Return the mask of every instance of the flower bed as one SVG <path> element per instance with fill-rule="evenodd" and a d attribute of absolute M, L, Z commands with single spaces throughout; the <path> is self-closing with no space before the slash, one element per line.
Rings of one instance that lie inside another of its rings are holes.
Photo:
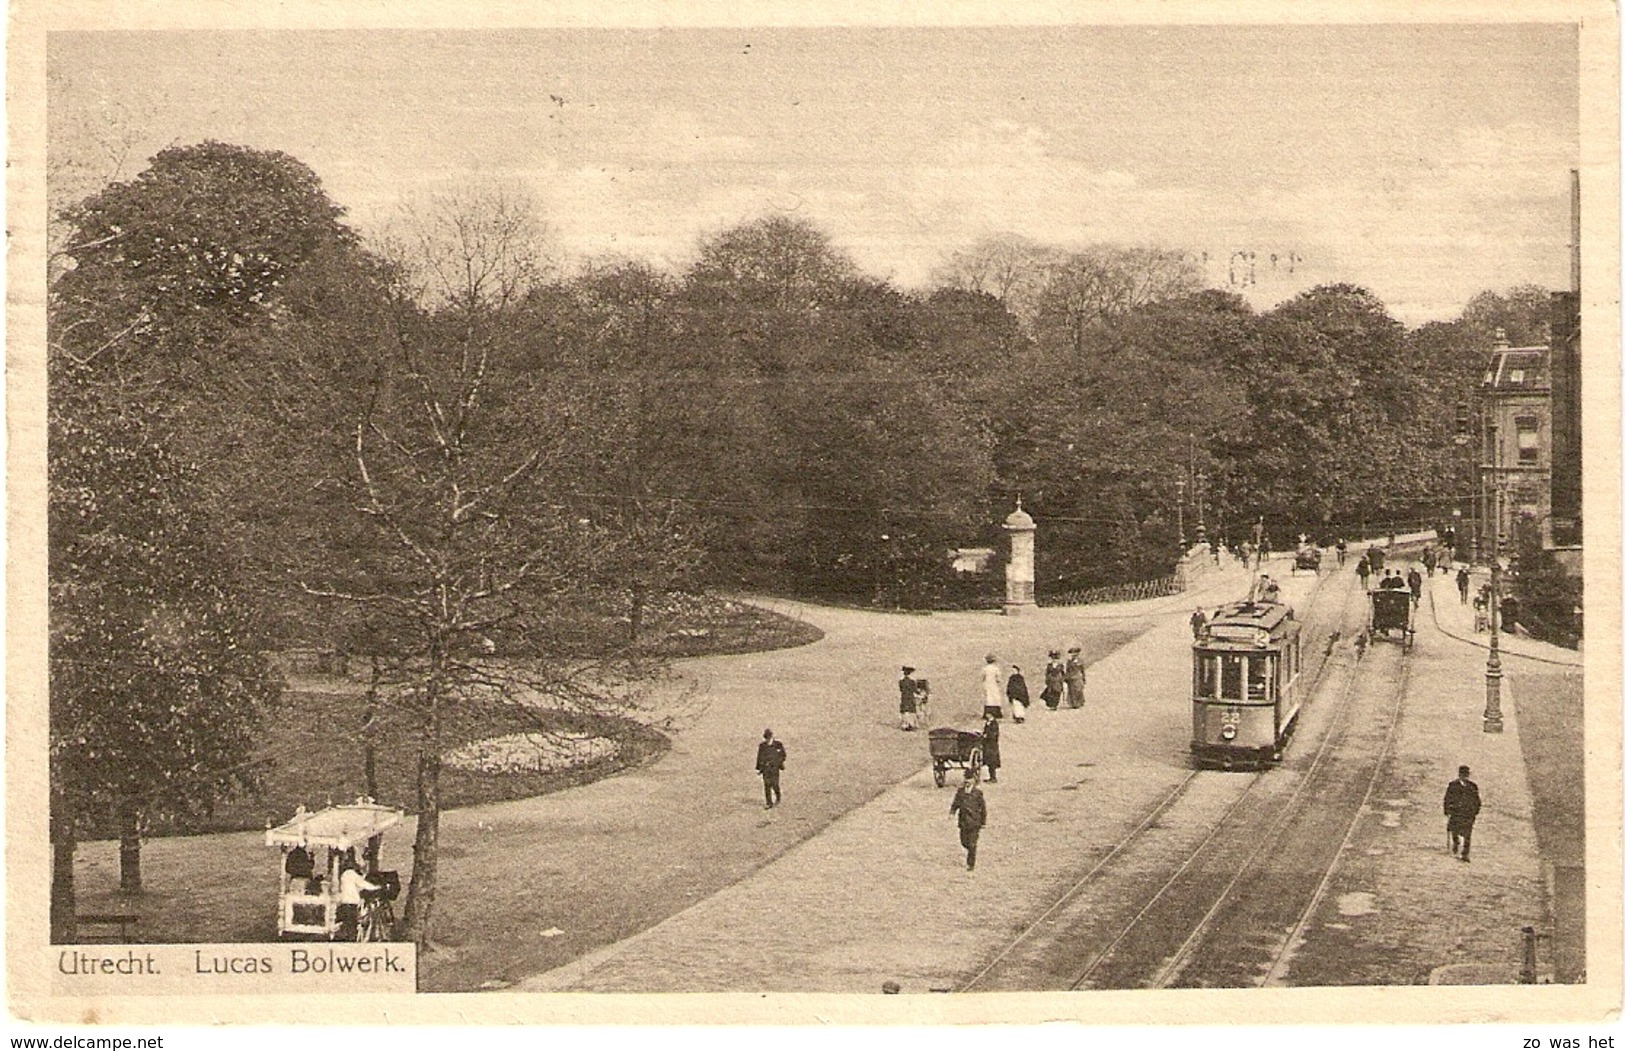
<path fill-rule="evenodd" d="M 620 752 L 620 743 L 612 738 L 581 732 L 547 733 L 521 732 L 475 741 L 445 753 L 443 759 L 447 766 L 468 772 L 492 774 L 524 773 L 550 773 L 613 758 Z"/>

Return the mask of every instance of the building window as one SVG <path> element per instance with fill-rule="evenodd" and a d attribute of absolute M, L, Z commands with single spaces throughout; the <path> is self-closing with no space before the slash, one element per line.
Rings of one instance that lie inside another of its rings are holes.
<path fill-rule="evenodd" d="M 1539 420 L 1533 417 L 1520 417 L 1516 420 L 1518 459 L 1519 464 L 1534 464 L 1539 462 Z"/>

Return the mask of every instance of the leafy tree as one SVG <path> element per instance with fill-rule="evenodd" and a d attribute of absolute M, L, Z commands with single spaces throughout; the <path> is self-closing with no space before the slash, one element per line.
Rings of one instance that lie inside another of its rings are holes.
<path fill-rule="evenodd" d="M 1503 331 L 1511 346 L 1537 346 L 1550 345 L 1551 292 L 1545 288 L 1531 284 L 1522 284 L 1500 292 L 1486 290 L 1472 297 L 1463 309 L 1461 320 L 1472 332 L 1479 345 L 1487 350 L 1494 341 L 1497 330 Z"/>
<path fill-rule="evenodd" d="M 109 806 L 118 810 L 127 890 L 139 885 L 139 832 L 145 820 L 181 810 L 203 809 L 237 785 L 259 707 L 274 697 L 274 683 L 252 655 L 264 648 L 240 587 L 239 567 L 218 538 L 232 534 L 231 486 L 243 473 L 220 468 L 242 436 L 238 416 L 219 395 L 244 350 L 274 327 L 286 309 L 284 289 L 310 260 L 354 244 L 310 170 L 287 156 L 213 143 L 163 150 L 142 173 L 61 210 L 60 275 L 52 284 L 49 306 L 49 430 L 48 467 L 51 567 L 54 914 L 59 935 L 72 917 L 71 865 L 76 827 Z"/>
<path fill-rule="evenodd" d="M 224 554 L 211 529 L 195 514 L 190 471 L 151 442 L 145 422 L 125 407 L 86 397 L 57 399 L 49 416 L 52 460 L 49 551 L 52 780 L 58 868 L 54 876 L 53 935 L 69 937 L 72 917 L 72 844 L 80 824 L 116 825 L 121 844 L 121 888 L 129 893 L 141 890 L 140 838 L 149 820 L 208 809 L 220 798 L 251 783 L 250 755 L 265 708 L 277 698 L 280 681 L 260 655 L 264 643 L 248 610 L 222 585 Z"/>

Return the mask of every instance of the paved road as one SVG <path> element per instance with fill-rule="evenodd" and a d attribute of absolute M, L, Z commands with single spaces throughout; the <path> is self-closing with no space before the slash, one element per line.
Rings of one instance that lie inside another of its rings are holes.
<path fill-rule="evenodd" d="M 437 926 L 448 940 L 421 964 L 424 989 L 455 990 L 500 987 L 549 970 L 636 934 L 744 879 L 922 769 L 927 755 L 926 735 L 897 729 L 895 680 L 904 661 L 933 682 L 932 723 L 979 723 L 979 668 L 987 651 L 1037 672 L 1047 649 L 1077 639 L 1090 662 L 1099 661 L 1156 623 L 1183 625 L 1193 599 L 1177 596 L 1109 607 L 1041 609 L 1016 618 L 980 612 L 922 616 L 762 603 L 818 624 L 825 639 L 799 649 L 684 661 L 682 669 L 705 701 L 704 714 L 674 736 L 672 749 L 655 764 L 588 786 L 533 799 L 460 811 L 445 818 L 442 911 Z M 764 813 L 753 754 L 764 727 L 771 727 L 789 748 L 782 807 Z M 492 843 L 517 861 L 507 872 L 491 875 Z M 1231 568 L 1210 579 L 1211 586 L 1234 591 L 1244 577 Z"/>
<path fill-rule="evenodd" d="M 1082 710 L 1035 711 L 1025 726 L 1005 728 L 1000 783 L 986 787 L 991 814 L 976 872 L 966 873 L 949 807 L 950 790 L 936 788 L 918 757 L 913 774 L 757 872 L 634 937 L 522 984 L 526 990 L 643 991 L 875 991 L 892 979 L 909 991 L 956 987 L 1044 907 L 1089 858 L 1110 849 L 1129 820 L 1187 772 L 1189 609 L 1199 600 L 1210 604 L 1243 591 L 1247 577 L 1233 568 L 1208 581 L 1198 594 L 1163 603 L 1148 632 L 1092 665 L 1087 703 Z M 1047 609 L 1030 618 L 1000 618 L 986 626 L 1006 635 L 989 641 L 994 652 L 1020 651 L 1022 634 L 1035 641 L 1054 635 L 1042 622 L 1078 622 L 1082 613 Z M 975 696 L 970 674 L 950 684 L 950 694 Z M 957 635 L 971 625 L 945 620 L 935 630 Z M 1308 577 L 1287 582 L 1289 593 L 1310 587 Z M 963 653 L 970 640 L 962 638 L 951 645 Z"/>

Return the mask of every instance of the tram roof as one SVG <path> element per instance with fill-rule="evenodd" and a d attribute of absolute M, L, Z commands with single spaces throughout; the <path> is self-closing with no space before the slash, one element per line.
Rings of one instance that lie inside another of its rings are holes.
<path fill-rule="evenodd" d="M 1279 630 L 1283 624 L 1291 620 L 1291 609 L 1284 604 L 1258 601 L 1245 601 L 1223 605 L 1217 610 L 1207 623 L 1210 628 L 1221 625 L 1240 626 L 1263 629 L 1273 634 Z"/>

